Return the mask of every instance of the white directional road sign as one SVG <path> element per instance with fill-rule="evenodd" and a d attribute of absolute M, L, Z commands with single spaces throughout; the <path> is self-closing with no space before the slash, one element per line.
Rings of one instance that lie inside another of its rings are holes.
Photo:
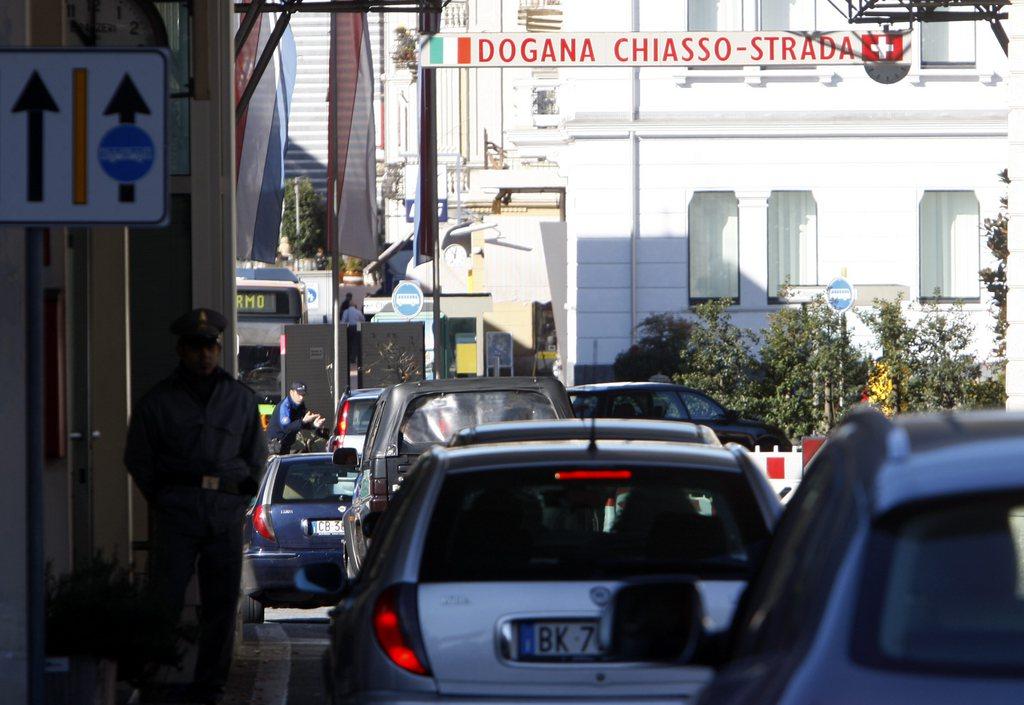
<path fill-rule="evenodd" d="M 70 224 L 162 225 L 167 221 L 168 171 L 166 159 L 168 54 L 162 49 L 72 50 L 5 50 L 0 50 L 0 196 L 0 223 L 33 225 Z"/>

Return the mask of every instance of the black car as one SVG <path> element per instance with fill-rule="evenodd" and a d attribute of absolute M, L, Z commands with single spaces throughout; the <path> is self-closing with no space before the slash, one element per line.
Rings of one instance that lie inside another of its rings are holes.
<path fill-rule="evenodd" d="M 346 517 L 346 564 L 349 575 L 356 575 L 367 548 L 367 539 L 380 515 L 387 507 L 391 496 L 418 457 L 434 446 L 446 443 L 452 435 L 465 428 L 496 422 L 573 418 L 572 408 L 564 387 L 558 380 L 548 377 L 480 377 L 403 383 L 390 387 L 381 394 L 374 409 L 359 466 L 359 478 L 355 497 Z"/>
<path fill-rule="evenodd" d="M 759 420 L 742 418 L 738 412 L 727 409 L 704 393 L 681 385 L 649 382 L 621 382 L 575 386 L 568 390 L 575 415 L 582 418 L 636 418 L 687 421 L 710 427 L 723 443 L 736 442 L 750 450 L 769 450 L 789 451 L 793 446 L 783 430 Z"/>

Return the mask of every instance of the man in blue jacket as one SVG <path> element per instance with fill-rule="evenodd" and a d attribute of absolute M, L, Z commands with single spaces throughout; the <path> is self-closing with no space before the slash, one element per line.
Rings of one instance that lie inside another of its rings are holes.
<path fill-rule="evenodd" d="M 315 429 L 319 431 L 323 428 L 325 420 L 322 416 L 307 410 L 303 400 L 306 393 L 306 385 L 301 382 L 294 382 L 290 385 L 288 393 L 285 397 L 275 408 L 269 422 L 267 433 L 270 452 L 277 454 L 284 455 L 289 453 L 299 431 L 303 429 Z"/>

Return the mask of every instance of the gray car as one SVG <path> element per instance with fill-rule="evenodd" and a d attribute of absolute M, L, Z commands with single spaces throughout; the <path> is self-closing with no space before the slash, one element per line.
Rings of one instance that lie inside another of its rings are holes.
<path fill-rule="evenodd" d="M 535 440 L 551 441 L 564 440 L 627 440 L 693 443 L 717 446 L 723 445 L 709 427 L 686 422 L 673 422 L 637 419 L 592 419 L 559 419 L 543 421 L 521 421 L 487 424 L 464 429 L 452 435 L 446 446 L 450 447 Z"/>
<path fill-rule="evenodd" d="M 332 614 L 331 641 L 324 668 L 333 703 L 536 702 L 669 703 L 693 695 L 712 675 L 707 667 L 666 667 L 658 663 L 610 660 L 598 638 L 598 620 L 611 595 L 624 580 L 641 575 L 686 574 L 698 577 L 711 629 L 726 629 L 746 581 L 756 569 L 782 505 L 743 449 L 692 444 L 600 441 L 595 451 L 587 441 L 532 442 L 433 449 L 419 458 L 377 529 L 365 564 Z"/>
<path fill-rule="evenodd" d="M 722 668 L 699 700 L 707 705 L 801 705 L 820 702 L 832 705 L 908 705 L 1018 704 L 1024 701 L 1024 413 L 991 412 L 907 417 L 891 422 L 873 411 L 851 413 L 817 455 L 779 524 L 774 542 L 757 580 L 753 581 L 737 612 L 731 645 L 716 658 L 716 649 L 689 649 L 699 655 L 691 661 Z M 699 637 L 706 647 L 716 640 Z"/>

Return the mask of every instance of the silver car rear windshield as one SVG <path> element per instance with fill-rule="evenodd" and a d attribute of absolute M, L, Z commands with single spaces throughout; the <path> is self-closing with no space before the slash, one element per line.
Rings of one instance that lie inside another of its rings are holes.
<path fill-rule="evenodd" d="M 346 433 L 350 435 L 365 435 L 368 429 L 377 400 L 374 398 L 361 398 L 359 399 L 352 399 L 348 401 L 349 406 L 348 415 L 346 420 L 347 424 Z"/>
<path fill-rule="evenodd" d="M 860 605 L 863 628 L 854 641 L 857 658 L 877 666 L 915 670 L 960 671 L 971 674 L 1024 672 L 1024 497 L 988 498 L 920 510 L 879 532 L 873 540 Z"/>
<path fill-rule="evenodd" d="M 681 468 L 621 467 L 554 467 L 472 472 L 447 477 L 435 509 L 420 567 L 420 579 L 425 582 L 530 580 L 614 578 L 640 574 L 686 572 L 700 575 L 745 578 L 749 573 L 753 557 L 770 536 L 750 488 L 740 474 Z"/>
<path fill-rule="evenodd" d="M 426 395 L 414 399 L 408 407 L 400 429 L 400 454 L 420 453 L 433 445 L 444 443 L 455 433 L 463 429 L 489 423 L 508 421 L 545 420 L 556 418 L 556 412 L 550 400 L 544 395 L 535 391 L 503 390 L 471 391 Z"/>

